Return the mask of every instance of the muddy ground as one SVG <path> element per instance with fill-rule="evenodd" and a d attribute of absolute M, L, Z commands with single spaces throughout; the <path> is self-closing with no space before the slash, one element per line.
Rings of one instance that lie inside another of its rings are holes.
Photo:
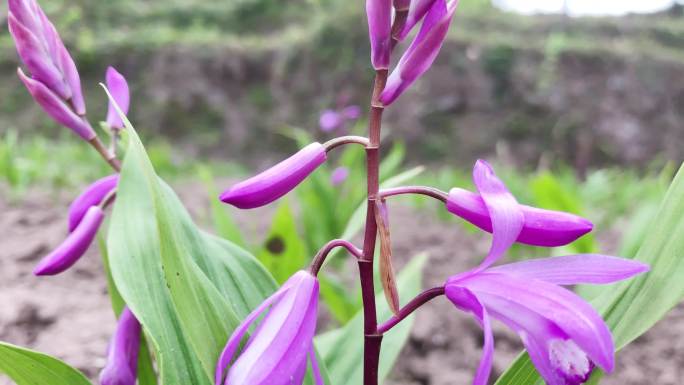
<path fill-rule="evenodd" d="M 106 345 L 116 323 L 109 307 L 101 262 L 94 247 L 70 271 L 56 277 L 36 278 L 30 272 L 40 258 L 59 243 L 66 234 L 66 209 L 71 195 L 31 191 L 19 202 L 8 202 L 6 192 L 0 188 L 0 340 L 32 348 L 59 357 L 94 379 L 103 365 Z M 402 353 L 391 378 L 386 385 L 468 385 L 478 361 L 481 347 L 481 331 L 469 316 L 457 313 L 445 299 L 437 299 L 419 311 L 410 341 Z M 474 265 L 487 249 L 487 239 L 476 235 L 444 230 L 444 224 L 424 213 L 408 207 L 392 207 L 394 253 L 399 259 L 427 250 L 431 259 L 425 271 L 425 286 L 435 286 L 443 282 L 446 275 Z M 653 329 L 617 355 L 617 371 L 602 382 L 611 385 L 679 385 L 684 374 L 684 306 L 680 305 Z M 496 348 L 494 378 L 514 359 L 520 349 L 517 337 L 497 323 L 495 327 Z M 190 185 L 180 187 L 182 198 L 197 216 L 205 210 L 204 194 L 195 194 L 196 188 Z M 6 379 L 0 378 L 1 385 L 12 383 Z"/>

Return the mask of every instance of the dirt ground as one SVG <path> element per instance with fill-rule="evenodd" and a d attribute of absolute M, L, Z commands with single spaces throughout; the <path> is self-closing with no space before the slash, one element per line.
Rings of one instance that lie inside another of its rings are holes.
<path fill-rule="evenodd" d="M 104 275 L 97 251 L 94 247 L 70 270 L 59 276 L 36 278 L 30 272 L 41 258 L 61 241 L 66 233 L 66 212 L 70 195 L 32 191 L 19 202 L 10 203 L 0 188 L 0 340 L 35 349 L 59 357 L 94 379 L 104 363 L 105 349 L 115 321 L 109 306 Z M 482 342 L 479 327 L 469 316 L 458 313 L 450 303 L 440 298 L 419 310 L 410 342 L 401 355 L 388 385 L 469 385 L 478 362 Z M 425 286 L 436 286 L 443 282 L 446 276 L 476 264 L 487 248 L 487 238 L 450 229 L 427 213 L 404 207 L 392 206 L 394 253 L 399 259 L 424 251 L 429 252 L 430 260 L 425 271 Z M 679 385 L 684 374 L 684 308 L 681 304 L 653 329 L 617 355 L 616 372 L 604 380 L 603 385 Z M 511 361 L 521 349 L 516 336 L 499 324 L 495 324 L 496 349 L 494 379 Z M 196 215 L 204 210 L 203 194 L 195 194 L 192 186 L 182 186 L 180 195 Z M 7 379 L 0 378 L 0 385 L 11 384 Z"/>

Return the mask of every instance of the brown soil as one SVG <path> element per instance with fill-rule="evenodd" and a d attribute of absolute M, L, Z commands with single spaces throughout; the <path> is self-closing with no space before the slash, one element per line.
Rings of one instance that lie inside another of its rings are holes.
<path fill-rule="evenodd" d="M 66 217 L 67 197 L 57 197 L 44 193 L 31 192 L 21 203 L 10 203 L 0 194 L 0 290 L 0 340 L 32 348 L 59 357 L 94 379 L 103 365 L 106 345 L 114 326 L 114 317 L 110 309 L 101 262 L 94 247 L 70 270 L 56 277 L 37 278 L 30 273 L 38 260 L 59 243 L 66 233 Z M 438 299 L 419 310 L 411 339 L 401 355 L 391 379 L 385 383 L 393 385 L 444 385 L 469 384 L 480 355 L 481 333 L 477 325 L 469 316 L 459 313 L 445 299 Z M 487 239 L 474 234 L 465 234 L 457 228 L 450 229 L 427 213 L 404 207 L 392 207 L 394 253 L 399 259 L 426 250 L 431 257 L 425 272 L 425 287 L 440 285 L 447 275 L 473 266 L 486 251 Z M 602 382 L 609 385 L 676 385 L 684 374 L 684 308 L 680 305 L 654 328 L 619 354 L 615 373 Z M 510 363 L 520 349 L 519 338 L 499 324 L 495 324 L 496 349 L 494 379 Z M 206 208 L 195 187 L 182 188 L 184 201 L 200 213 Z M 11 383 L 1 377 L 0 384 Z"/>

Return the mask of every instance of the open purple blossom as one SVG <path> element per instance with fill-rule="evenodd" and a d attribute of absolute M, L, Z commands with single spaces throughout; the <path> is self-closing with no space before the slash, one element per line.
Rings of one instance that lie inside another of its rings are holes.
<path fill-rule="evenodd" d="M 229 339 L 217 363 L 215 377 L 215 385 L 276 385 L 301 384 L 305 375 L 308 361 L 311 360 L 315 383 L 319 385 L 323 384 L 316 360 L 313 343 L 317 316 L 319 285 L 317 278 L 307 271 L 299 271 L 286 281 L 281 288 L 252 312 L 235 330 Z M 266 315 L 232 366 L 228 367 L 240 344 L 250 327 L 264 312 Z"/>
<path fill-rule="evenodd" d="M 40 261 L 38 265 L 34 270 L 34 274 L 39 276 L 44 275 L 53 275 L 58 274 L 66 270 L 78 261 L 88 249 L 92 242 L 104 218 L 104 213 L 99 206 L 91 206 L 87 211 L 77 226 L 58 247 Z"/>
<path fill-rule="evenodd" d="M 237 184 L 221 194 L 220 200 L 242 209 L 249 209 L 263 206 L 281 197 L 293 189 L 327 159 L 326 150 L 322 144 L 316 142 L 308 145 L 290 157 L 253 177 Z"/>
<path fill-rule="evenodd" d="M 595 365 L 608 372 L 614 368 L 614 345 L 609 329 L 598 313 L 583 299 L 559 285 L 590 284 L 604 284 L 623 280 L 646 271 L 650 268 L 641 262 L 594 254 L 569 256 L 532 260 L 490 268 L 518 238 L 524 226 L 525 217 L 523 210 L 486 162 L 478 160 L 474 173 L 475 184 L 488 211 L 493 229 L 493 241 L 488 255 L 476 269 L 449 278 L 444 287 L 446 297 L 459 308 L 473 314 L 484 331 L 483 354 L 473 385 L 486 385 L 491 371 L 494 346 L 490 317 L 496 318 L 518 333 L 539 373 L 549 385 L 579 385 L 587 380 Z"/>
<path fill-rule="evenodd" d="M 118 72 L 115 68 L 110 66 L 107 70 L 106 75 L 106 82 L 107 88 L 116 102 L 123 114 L 127 114 L 130 106 L 130 95 L 128 83 L 123 75 Z M 124 124 L 119 114 L 116 110 L 111 100 L 109 102 L 106 122 L 109 127 L 113 129 L 124 129 Z"/>
<path fill-rule="evenodd" d="M 82 117 L 86 112 L 79 75 L 74 62 L 53 25 L 35 0 L 8 0 L 8 23 L 10 32 L 14 40 L 18 54 L 30 72 L 30 77 L 24 75 L 23 71 L 19 70 L 19 76 L 29 90 L 32 96 L 51 117 L 61 124 L 73 130 L 84 139 L 89 140 L 95 136 L 94 131 Z"/>
<path fill-rule="evenodd" d="M 138 356 L 140 348 L 141 330 L 141 326 L 139 322 L 127 306 L 122 311 L 117 324 L 116 330 L 109 344 L 108 348 L 106 365 L 101 372 L 99 379 L 100 385 L 135 385 L 137 377 Z"/>
<path fill-rule="evenodd" d="M 100 204 L 104 198 L 116 188 L 119 178 L 119 174 L 113 174 L 96 181 L 86 188 L 71 204 L 69 208 L 68 224 L 69 232 L 74 231 L 90 207 Z"/>
<path fill-rule="evenodd" d="M 377 70 L 388 69 L 390 61 L 391 41 L 392 0 L 366 0 L 366 9 L 368 22 L 371 50 L 371 60 L 373 67 Z"/>
<path fill-rule="evenodd" d="M 397 99 L 403 92 L 407 88 L 429 69 L 436 58 L 446 37 L 452 19 L 458 4 L 458 0 L 436 0 L 431 5 L 425 16 L 420 30 L 409 47 L 401 57 L 396 67 L 389 76 L 385 88 L 380 97 L 380 101 L 385 105 L 389 105 Z"/>

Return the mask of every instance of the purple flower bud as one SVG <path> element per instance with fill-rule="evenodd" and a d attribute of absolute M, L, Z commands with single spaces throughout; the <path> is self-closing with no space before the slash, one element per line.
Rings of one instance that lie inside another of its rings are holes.
<path fill-rule="evenodd" d="M 408 14 L 406 21 L 402 29 L 397 37 L 398 39 L 403 41 L 415 25 L 422 20 L 425 15 L 435 2 L 441 0 L 415 0 L 410 3 Z"/>
<path fill-rule="evenodd" d="M 119 176 L 117 173 L 109 176 L 99 179 L 86 188 L 71 204 L 69 208 L 68 228 L 71 233 L 78 225 L 87 211 L 92 206 L 99 205 L 106 195 L 116 188 L 118 182 Z"/>
<path fill-rule="evenodd" d="M 361 115 L 361 108 L 357 105 L 349 105 L 342 110 L 342 114 L 346 119 L 350 120 L 354 120 L 358 119 Z"/>
<path fill-rule="evenodd" d="M 385 105 L 391 104 L 419 77 L 428 70 L 436 58 L 446 37 L 450 23 L 459 0 L 436 0 L 430 8 L 427 14 L 419 32 L 389 77 L 385 88 L 380 97 L 380 101 Z"/>
<path fill-rule="evenodd" d="M 286 194 L 300 183 L 319 166 L 326 161 L 327 157 L 325 148 L 321 144 L 316 142 L 308 145 L 290 157 L 272 167 L 249 179 L 239 183 L 227 190 L 220 196 L 220 200 L 242 209 L 246 209 L 260 207 L 272 202 Z"/>
<path fill-rule="evenodd" d="M 388 69 L 390 60 L 391 44 L 390 46 L 391 30 L 392 8 L 392 0 L 366 0 L 366 9 L 368 21 L 371 50 L 371 61 L 373 66 L 376 70 L 383 69 Z"/>
<path fill-rule="evenodd" d="M 65 47 L 55 28 L 35 0 L 8 0 L 8 6 L 9 10 L 8 21 L 10 31 L 15 41 L 19 56 L 29 69 L 33 78 L 42 83 L 66 103 L 70 103 L 77 115 L 84 115 L 86 111 L 81 88 L 80 79 L 74 62 Z"/>
<path fill-rule="evenodd" d="M 101 372 L 99 380 L 101 385 L 135 385 L 137 374 L 137 364 L 140 345 L 141 325 L 129 309 L 125 307 L 122 312 L 118 321 L 116 330 L 109 344 L 106 365 Z"/>
<path fill-rule="evenodd" d="M 107 70 L 106 75 L 106 84 L 112 96 L 124 114 L 128 113 L 130 102 L 130 97 L 129 88 L 126 79 L 114 68 L 110 66 Z M 108 126 L 115 129 L 122 129 L 124 125 L 118 113 L 114 107 L 113 103 L 109 101 L 107 117 L 106 121 Z"/>
<path fill-rule="evenodd" d="M 330 181 L 333 186 L 337 186 L 341 184 L 348 178 L 349 172 L 348 168 L 342 166 L 333 170 L 332 175 L 331 173 Z"/>
<path fill-rule="evenodd" d="M 42 260 L 34 270 L 34 274 L 39 276 L 46 275 L 55 275 L 64 271 L 73 265 L 85 253 L 92 242 L 104 218 L 104 212 L 97 206 L 91 206 L 88 210 L 79 224 L 60 245 Z"/>
<path fill-rule="evenodd" d="M 537 246 L 554 247 L 568 244 L 592 230 L 593 224 L 588 220 L 579 216 L 563 212 L 543 209 L 523 205 L 519 205 L 523 213 L 524 219 L 523 227 L 517 238 L 516 242 Z M 492 222 L 485 203 L 479 194 L 458 188 L 454 188 L 450 191 L 446 204 L 448 211 L 466 220 L 485 231 L 492 233 Z"/>
<path fill-rule="evenodd" d="M 20 68 L 17 71 L 20 78 L 34 99 L 43 109 L 46 113 L 59 123 L 69 128 L 85 140 L 90 140 L 96 137 L 95 132 L 87 121 L 82 117 L 78 115 L 56 94 L 43 83 L 26 76 Z"/>
<path fill-rule="evenodd" d="M 337 111 L 326 109 L 321 114 L 319 119 L 319 123 L 320 129 L 324 132 L 330 132 L 335 130 L 340 127 L 343 123 L 343 118 Z"/>
<path fill-rule="evenodd" d="M 215 378 L 215 385 L 221 385 L 226 370 L 244 335 L 259 316 L 271 307 L 242 352 L 228 371 L 224 384 L 229 385 L 278 384 L 301 384 L 306 373 L 307 358 L 311 360 L 316 384 L 323 385 L 313 351 L 313 337 L 315 331 L 318 305 L 319 285 L 317 278 L 305 271 L 299 271 L 292 276 L 276 293 L 267 299 L 244 320 L 233 333 L 226 345 L 217 363 Z"/>

